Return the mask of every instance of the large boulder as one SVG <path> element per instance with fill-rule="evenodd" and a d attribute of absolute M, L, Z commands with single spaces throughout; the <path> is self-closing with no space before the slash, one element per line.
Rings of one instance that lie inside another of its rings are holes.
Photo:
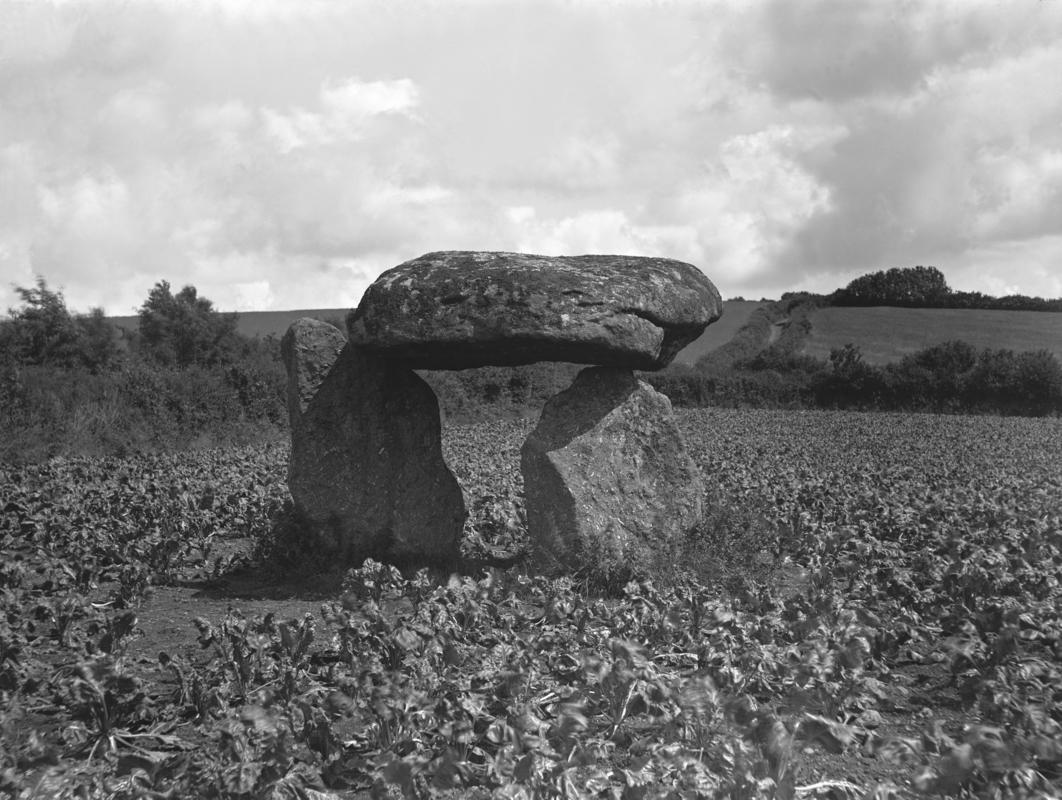
<path fill-rule="evenodd" d="M 293 425 L 288 481 L 294 503 L 319 536 L 313 545 L 331 553 L 339 562 L 354 563 L 367 556 L 393 563 L 447 563 L 455 559 L 466 512 L 462 491 L 442 457 L 440 416 L 435 395 L 423 380 L 405 366 L 382 361 L 352 345 L 346 345 L 304 406 L 301 397 L 289 396 L 289 405 L 303 409 Z M 290 332 L 295 352 L 300 352 L 299 331 Z M 305 385 L 296 380 L 289 380 L 289 390 Z"/>
<path fill-rule="evenodd" d="M 370 286 L 348 324 L 350 340 L 382 357 L 400 360 L 412 368 L 455 369 L 489 365 L 516 365 L 544 361 L 564 361 L 651 370 L 663 367 L 723 312 L 720 295 L 710 280 L 695 266 L 670 259 L 604 255 L 553 257 L 515 253 L 454 251 L 430 253 L 386 271 Z"/>
<path fill-rule="evenodd" d="M 346 337 L 342 331 L 329 323 L 306 317 L 298 319 L 289 326 L 280 343 L 282 359 L 287 372 L 287 403 L 291 425 L 294 429 L 346 343 Z"/>
<path fill-rule="evenodd" d="M 675 421 L 669 399 L 625 369 L 597 367 L 581 371 L 570 388 L 548 400 L 538 424 L 523 445 L 521 457 L 530 539 L 535 567 L 547 573 L 569 573 L 584 569 L 607 579 L 650 575 L 668 555 L 678 552 L 682 537 L 702 519 L 703 483 Z"/>

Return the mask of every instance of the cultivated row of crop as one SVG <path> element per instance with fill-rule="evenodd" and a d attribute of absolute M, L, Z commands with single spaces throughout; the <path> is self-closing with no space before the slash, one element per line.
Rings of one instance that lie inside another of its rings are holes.
<path fill-rule="evenodd" d="M 121 459 L 72 459 L 0 470 L 0 791 L 15 797 L 352 797 L 356 796 L 703 797 L 889 796 L 919 792 L 973 796 L 1050 796 L 1062 789 L 1062 519 L 1062 425 L 1058 420 L 706 410 L 681 414 L 681 423 L 708 485 L 709 519 L 691 558 L 668 575 L 595 594 L 588 578 L 554 580 L 496 569 L 469 575 L 410 574 L 370 562 L 342 577 L 342 587 L 314 613 L 291 619 L 240 613 L 196 620 L 199 655 L 165 651 L 149 664 L 128 655 L 153 608 L 152 588 L 179 581 L 216 579 L 235 567 L 228 542 L 251 537 L 263 568 L 292 549 L 283 482 L 286 448 L 272 447 Z M 520 548 L 524 536 L 517 454 L 527 423 L 497 424 L 448 429 L 445 453 L 469 495 L 472 516 L 465 545 L 470 555 Z"/>

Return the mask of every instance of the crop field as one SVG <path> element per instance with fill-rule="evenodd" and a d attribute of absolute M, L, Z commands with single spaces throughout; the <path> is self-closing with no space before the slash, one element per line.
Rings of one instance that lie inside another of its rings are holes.
<path fill-rule="evenodd" d="M 292 559 L 307 551 L 285 514 L 285 446 L 0 466 L 0 796 L 133 798 L 588 797 L 631 798 L 1052 797 L 1062 788 L 1062 419 L 725 410 L 680 411 L 680 422 L 705 476 L 709 510 L 691 558 L 662 577 L 599 593 L 583 575 L 557 581 L 473 563 L 524 544 L 517 455 L 527 421 L 447 428 L 445 454 L 468 493 L 467 574 L 424 571 L 405 575 L 373 561 L 342 574 L 296 568 Z"/>
<path fill-rule="evenodd" d="M 810 317 L 812 328 L 803 350 L 804 354 L 823 359 L 827 358 L 831 350 L 851 343 L 859 346 L 867 363 L 878 365 L 900 360 L 904 356 L 947 341 L 963 340 L 977 349 L 1007 349 L 1019 352 L 1046 349 L 1062 360 L 1062 314 L 1032 311 L 874 307 L 828 307 L 814 310 Z"/>

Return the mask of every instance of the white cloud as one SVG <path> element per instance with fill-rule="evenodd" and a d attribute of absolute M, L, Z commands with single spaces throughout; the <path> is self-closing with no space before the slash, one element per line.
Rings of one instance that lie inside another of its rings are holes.
<path fill-rule="evenodd" d="M 275 300 L 269 280 L 235 283 L 237 297 L 234 311 L 252 311 L 271 308 Z"/>
<path fill-rule="evenodd" d="M 64 289 L 73 308 L 134 309 L 157 280 L 193 284 L 220 307 L 353 305 L 377 272 L 429 250 L 460 248 L 667 255 L 701 265 L 726 294 L 770 295 L 802 287 L 829 290 L 870 269 L 934 262 L 960 288 L 1001 285 L 1034 294 L 1061 294 L 1055 275 L 1062 260 L 1062 111 L 1055 77 L 1062 73 L 1062 3 L 1046 0 L 1010 8 L 970 1 L 896 6 L 875 2 L 627 3 L 500 3 L 186 2 L 151 0 L 134 4 L 0 3 L 0 289 L 0 309 L 16 301 L 7 281 L 27 286 L 37 272 Z"/>
<path fill-rule="evenodd" d="M 280 154 L 286 154 L 303 147 L 317 147 L 346 141 L 353 142 L 365 138 L 369 124 L 376 116 L 397 115 L 415 119 L 415 110 L 418 103 L 418 89 L 410 79 L 362 82 L 352 78 L 336 86 L 322 85 L 319 97 L 320 112 L 310 111 L 300 108 L 281 111 L 264 107 L 261 112 L 267 136 L 274 141 Z"/>
<path fill-rule="evenodd" d="M 382 114 L 401 114 L 411 117 L 419 102 L 419 92 L 415 83 L 407 78 L 389 81 L 375 81 L 363 82 L 353 78 L 336 85 L 324 85 L 321 90 L 321 105 L 338 119 L 356 121 Z"/>
<path fill-rule="evenodd" d="M 633 255 L 642 255 L 643 240 L 637 229 L 631 225 L 624 212 L 613 209 L 599 209 L 560 219 L 540 221 L 522 214 L 517 217 L 520 221 L 520 230 L 517 250 L 547 255 L 606 253 L 627 253 Z"/>
<path fill-rule="evenodd" d="M 554 185 L 571 189 L 598 189 L 614 186 L 624 178 L 620 141 L 614 133 L 607 132 L 599 135 L 577 134 L 569 136 L 561 142 L 556 150 L 545 157 L 544 171 Z"/>

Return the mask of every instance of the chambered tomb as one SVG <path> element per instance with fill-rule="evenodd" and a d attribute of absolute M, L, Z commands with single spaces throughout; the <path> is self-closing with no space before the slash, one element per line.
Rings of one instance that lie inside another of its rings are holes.
<path fill-rule="evenodd" d="M 635 377 L 632 371 L 660 369 L 722 314 L 721 297 L 711 282 L 694 266 L 669 259 L 602 255 L 555 257 L 513 253 L 450 251 L 427 254 L 385 272 L 371 285 L 348 321 L 348 342 L 336 328 L 307 319 L 294 322 L 282 341 L 293 430 L 289 485 L 296 507 L 320 529 L 321 544 L 350 562 L 368 556 L 395 561 L 455 559 L 466 510 L 459 485 L 442 459 L 438 400 L 412 369 L 451 369 L 557 361 L 590 364 L 567 389 L 547 402 L 542 417 L 521 451 L 532 559 L 537 569 L 549 573 L 628 566 L 635 571 L 700 521 L 703 488 L 666 398 Z"/>

